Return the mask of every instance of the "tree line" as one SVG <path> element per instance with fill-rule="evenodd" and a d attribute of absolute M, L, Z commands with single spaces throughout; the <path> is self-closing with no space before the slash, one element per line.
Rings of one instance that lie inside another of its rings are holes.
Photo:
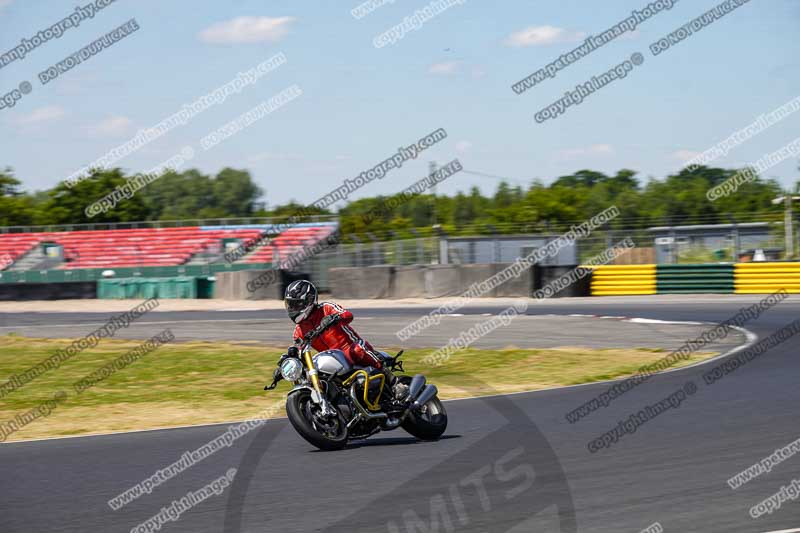
<path fill-rule="evenodd" d="M 555 178 L 549 185 L 535 179 L 526 188 L 500 181 L 493 194 L 483 195 L 478 187 L 451 196 L 420 193 L 409 198 L 399 195 L 367 197 L 349 202 L 335 213 L 316 209 L 318 214 L 339 215 L 343 235 L 371 233 L 380 239 L 415 231 L 429 232 L 435 224 L 451 234 L 480 234 L 542 231 L 582 221 L 614 204 L 622 212 L 611 226 L 622 229 L 664 224 L 744 222 L 750 220 L 781 220 L 783 206 L 773 206 L 770 200 L 782 194 L 778 181 L 759 177 L 742 185 L 736 193 L 712 202 L 705 196 L 708 190 L 730 178 L 741 170 L 710 167 L 681 170 L 662 179 L 640 179 L 634 170 L 623 169 L 610 176 L 590 169 Z M 130 179 L 121 169 L 95 170 L 90 177 L 70 187 L 62 182 L 47 191 L 26 192 L 11 169 L 0 172 L 0 226 L 34 226 L 91 223 L 256 217 L 274 217 L 286 219 L 299 212 L 309 213 L 309 209 L 296 201 L 267 208 L 264 203 L 265 193 L 246 170 L 226 168 L 215 175 L 206 175 L 195 169 L 167 173 L 109 211 L 90 218 L 85 212 L 87 205 L 101 198 Z M 800 180 L 794 189 L 800 192 Z"/>

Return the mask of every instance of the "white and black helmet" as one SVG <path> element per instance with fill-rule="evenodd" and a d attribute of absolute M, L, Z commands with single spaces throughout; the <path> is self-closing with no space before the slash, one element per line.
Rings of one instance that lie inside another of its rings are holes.
<path fill-rule="evenodd" d="M 294 323 L 299 323 L 307 318 L 316 306 L 318 295 L 317 289 L 311 282 L 304 280 L 298 280 L 289 284 L 286 290 L 284 300 L 288 315 L 292 319 Z"/>

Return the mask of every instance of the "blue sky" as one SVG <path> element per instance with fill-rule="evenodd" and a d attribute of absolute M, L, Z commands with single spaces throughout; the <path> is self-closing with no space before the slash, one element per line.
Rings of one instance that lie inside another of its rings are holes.
<path fill-rule="evenodd" d="M 211 174 L 227 166 L 249 169 L 271 205 L 293 199 L 310 202 L 437 128 L 445 128 L 449 137 L 410 163 L 359 190 L 353 197 L 397 192 L 423 176 L 431 159 L 444 163 L 458 156 L 466 169 L 507 176 L 512 183 L 526 184 L 536 177 L 545 182 L 586 167 L 611 173 L 623 167 L 638 170 L 640 178 L 660 178 L 681 168 L 682 162 L 800 94 L 800 62 L 797 42 L 800 2 L 789 0 L 753 0 L 661 55 L 653 57 L 647 46 L 719 3 L 715 0 L 683 0 L 529 91 L 517 96 L 510 86 L 575 47 L 588 34 L 597 34 L 650 3 L 646 0 L 465 1 L 446 10 L 391 45 L 375 49 L 373 39 L 430 2 L 425 0 L 393 0 L 358 20 L 350 13 L 361 1 L 258 1 L 118 0 L 89 19 L 0 70 L 0 96 L 29 80 L 34 89 L 13 107 L 0 110 L 0 166 L 11 166 L 28 190 L 47 188 L 204 94 L 277 53 L 285 53 L 287 64 L 119 162 L 128 171 L 146 171 L 190 145 L 198 151 L 191 165 Z M 0 55 L 90 0 L 0 0 Z M 636 53 L 644 53 L 644 64 L 556 119 L 538 124 L 533 115 L 582 83 Z M 199 148 L 200 138 L 295 83 L 304 94 L 206 153 Z M 716 163 L 722 166 L 743 166 L 797 138 L 800 111 L 738 147 Z M 38 73 L 134 17 L 141 29 L 44 86 L 38 81 Z M 458 173 L 438 188 L 448 195 L 475 185 L 492 192 L 499 180 Z M 787 185 L 798 180 L 797 160 L 787 160 L 767 173 Z"/>

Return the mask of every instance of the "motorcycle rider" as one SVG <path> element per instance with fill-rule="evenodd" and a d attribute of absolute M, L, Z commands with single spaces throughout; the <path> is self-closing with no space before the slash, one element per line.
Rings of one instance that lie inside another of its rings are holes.
<path fill-rule="evenodd" d="M 296 343 L 306 334 L 319 326 L 325 327 L 324 331 L 311 341 L 311 346 L 319 352 L 331 349 L 337 349 L 342 351 L 350 364 L 364 367 L 372 375 L 374 369 L 380 372 L 383 368 L 382 359 L 370 344 L 359 335 L 349 325 L 354 318 L 351 312 L 332 302 L 317 303 L 318 291 L 310 281 L 298 280 L 289 284 L 286 290 L 284 302 L 289 317 L 296 325 L 293 337 Z M 383 370 L 389 379 L 388 370 Z"/>

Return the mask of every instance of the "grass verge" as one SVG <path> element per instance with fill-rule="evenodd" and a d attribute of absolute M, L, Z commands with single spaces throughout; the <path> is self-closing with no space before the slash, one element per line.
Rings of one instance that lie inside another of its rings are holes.
<path fill-rule="evenodd" d="M 134 340 L 104 340 L 97 346 L 86 350 L 0 399 L 0 428 L 16 417 L 40 405 L 58 391 L 64 391 L 67 397 L 49 415 L 34 420 L 7 436 L 7 441 L 241 420 L 260 416 L 268 405 L 282 405 L 289 386 L 285 383 L 267 394 L 261 388 L 269 382 L 281 349 L 247 344 L 208 342 L 175 343 L 162 346 L 79 394 L 72 385 L 141 343 Z M 665 350 L 645 348 L 609 349 L 566 347 L 543 349 L 524 349 L 509 347 L 501 350 L 467 349 L 455 354 L 444 365 L 428 367 L 420 360 L 435 349 L 409 350 L 403 355 L 408 373 L 424 373 L 439 389 L 443 399 L 531 390 L 617 378 L 633 374 L 641 366 L 655 361 L 667 354 Z M 0 383 L 38 364 L 73 341 L 66 339 L 43 339 L 12 335 L 0 336 Z M 694 354 L 680 365 L 687 365 L 714 355 L 707 352 Z M 476 385 L 472 375 L 492 380 L 488 385 Z M 276 417 L 285 415 L 281 407 L 275 410 Z"/>

